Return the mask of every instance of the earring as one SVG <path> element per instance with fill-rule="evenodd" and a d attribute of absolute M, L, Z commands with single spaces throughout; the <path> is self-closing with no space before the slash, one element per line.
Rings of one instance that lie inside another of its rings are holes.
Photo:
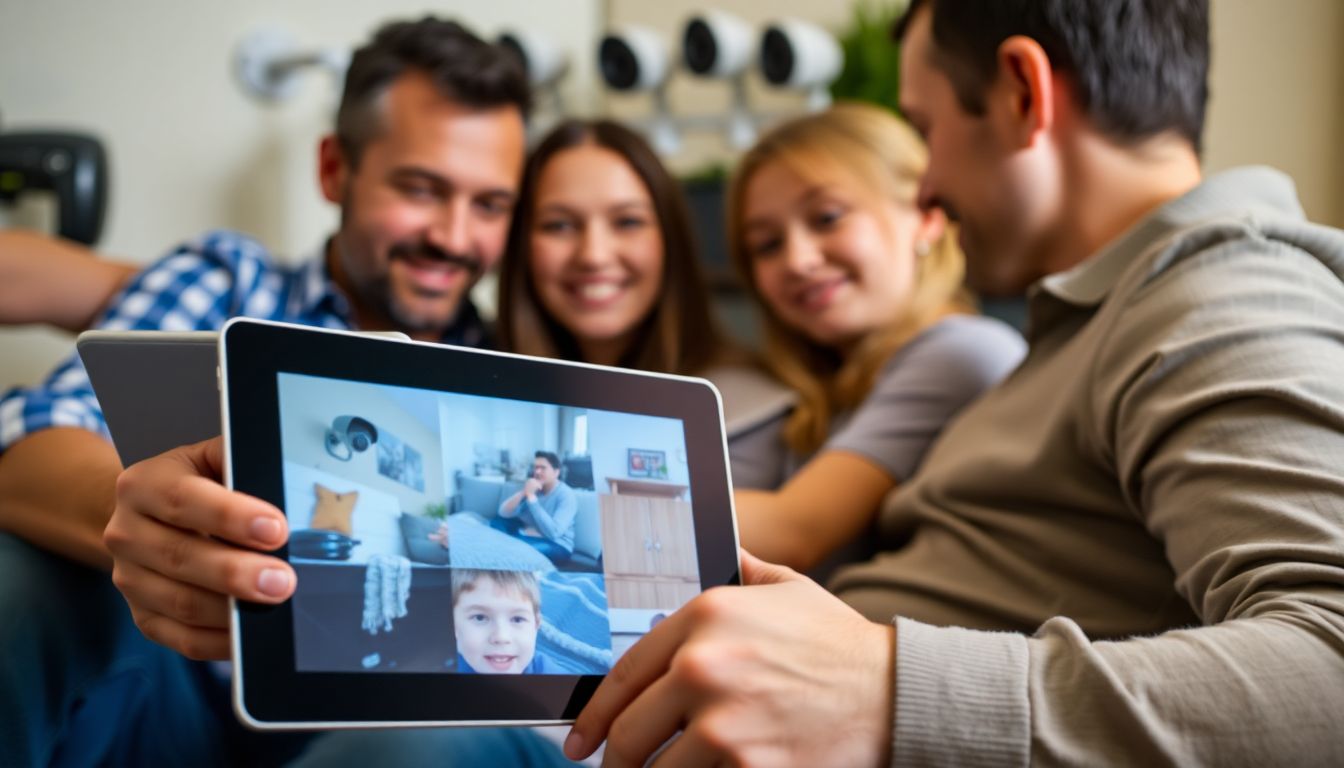
<path fill-rule="evenodd" d="M 923 240 L 919 240 L 915 242 L 913 250 L 918 259 L 922 259 L 930 253 L 931 247 L 929 243 Z"/>

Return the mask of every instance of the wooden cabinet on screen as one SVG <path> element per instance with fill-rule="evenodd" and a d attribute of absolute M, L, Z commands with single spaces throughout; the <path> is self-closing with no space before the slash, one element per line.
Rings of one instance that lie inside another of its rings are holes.
<path fill-rule="evenodd" d="M 685 499 L 686 485 L 608 477 L 611 493 L 600 496 L 605 575 L 608 603 L 611 608 L 675 610 L 700 592 L 691 502 Z"/>

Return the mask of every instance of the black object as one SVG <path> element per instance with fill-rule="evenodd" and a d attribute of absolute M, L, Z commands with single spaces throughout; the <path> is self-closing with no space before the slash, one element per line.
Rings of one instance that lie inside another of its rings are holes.
<path fill-rule="evenodd" d="M 714 288 L 741 288 L 740 284 L 730 261 L 723 213 L 725 202 L 725 185 L 721 178 L 695 179 L 683 181 L 683 189 L 700 249 L 701 259 L 706 271 L 706 277 Z"/>
<path fill-rule="evenodd" d="M 324 560 L 349 560 L 352 548 L 361 542 L 338 532 L 316 529 L 303 529 L 291 533 L 288 545 L 290 557 Z"/>
<path fill-rule="evenodd" d="M 683 40 L 684 61 L 688 69 L 694 73 L 703 75 L 712 71 L 718 58 L 718 47 L 713 31 L 707 22 L 698 18 L 689 22 L 686 27 Z"/>
<path fill-rule="evenodd" d="M 762 38 L 761 53 L 761 67 L 765 80 L 774 85 L 783 85 L 788 83 L 793 74 L 795 63 L 794 52 L 786 34 L 778 28 L 772 26 L 767 29 Z"/>
<path fill-rule="evenodd" d="M 618 37 L 609 35 L 601 41 L 599 49 L 599 65 L 605 80 L 615 90 L 631 90 L 640 82 L 640 66 L 636 54 L 627 43 Z"/>
<path fill-rule="evenodd" d="M 562 475 L 563 481 L 572 488 L 578 490 L 595 490 L 591 457 L 586 455 L 565 458 L 562 462 L 564 471 Z"/>
<path fill-rule="evenodd" d="M 514 34 L 504 33 L 499 38 L 498 45 L 509 53 L 515 56 L 521 65 L 524 71 L 530 73 L 531 67 L 524 45 Z"/>
<path fill-rule="evenodd" d="M 47 190 L 55 193 L 58 204 L 58 235 L 88 245 L 94 245 L 100 236 L 106 207 L 108 170 L 105 151 L 97 139 L 84 134 L 55 132 L 15 132 L 0 135 L 0 202 L 13 202 L 19 195 L 32 190 Z"/>

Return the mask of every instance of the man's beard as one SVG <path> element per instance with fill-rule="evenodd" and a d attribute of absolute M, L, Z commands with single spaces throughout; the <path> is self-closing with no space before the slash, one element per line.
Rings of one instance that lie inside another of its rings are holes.
<path fill-rule="evenodd" d="M 483 265 L 479 258 L 470 255 L 451 253 L 423 241 L 410 241 L 395 244 L 388 250 L 388 265 L 400 261 L 425 261 L 438 262 L 454 266 L 467 272 L 467 276 L 458 299 L 458 303 L 445 318 L 414 311 L 407 305 L 399 300 L 392 287 L 389 275 L 384 274 L 369 283 L 365 292 L 366 300 L 385 307 L 389 319 L 403 330 L 410 332 L 444 332 L 458 315 L 470 289 L 481 276 Z"/>
<path fill-rule="evenodd" d="M 473 282 L 480 277 L 482 266 L 481 260 L 476 257 L 464 254 L 454 254 L 423 241 L 397 243 L 390 248 L 388 253 L 389 263 L 399 260 L 409 260 L 418 257 L 425 260 L 441 262 L 457 266 L 470 274 L 469 283 Z"/>

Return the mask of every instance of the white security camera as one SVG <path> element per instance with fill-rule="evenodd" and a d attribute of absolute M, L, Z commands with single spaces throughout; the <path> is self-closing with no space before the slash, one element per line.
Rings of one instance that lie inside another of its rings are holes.
<path fill-rule="evenodd" d="M 299 82 L 299 76 L 305 69 L 318 68 L 330 73 L 339 91 L 349 64 L 350 54 L 348 50 L 333 47 L 305 50 L 300 47 L 292 34 L 285 27 L 265 26 L 250 31 L 235 47 L 233 65 L 237 77 L 246 92 L 260 100 L 275 102 L 285 101 L 295 95 Z"/>
<path fill-rule="evenodd" d="M 510 30 L 501 34 L 498 40 L 498 44 L 518 56 L 524 66 L 529 82 L 534 89 L 546 88 L 554 85 L 568 72 L 569 62 L 568 54 L 552 39 L 524 30 Z"/>
<path fill-rule="evenodd" d="M 767 26 L 761 40 L 761 69 L 765 80 L 775 86 L 808 90 L 808 109 L 817 110 L 826 108 L 830 102 L 828 87 L 839 75 L 844 63 L 844 56 L 839 44 L 833 36 L 816 25 L 796 19 L 784 19 Z"/>
<path fill-rule="evenodd" d="M 551 38 L 523 30 L 510 30 L 499 35 L 498 44 L 518 57 L 524 68 L 530 84 L 538 111 L 548 110 L 550 120 L 533 121 L 528 131 L 534 134 L 543 132 L 546 127 L 566 111 L 559 84 L 569 70 L 569 57 L 566 51 Z"/>
<path fill-rule="evenodd" d="M 751 26 L 739 18 L 720 11 L 707 11 L 688 20 L 683 31 L 683 58 L 686 69 L 700 77 L 728 79 L 732 88 L 732 102 L 725 121 L 730 147 L 745 149 L 755 142 L 756 135 L 755 124 L 748 107 L 744 75 L 755 57 L 756 38 Z"/>
<path fill-rule="evenodd" d="M 665 86 L 671 70 L 667 46 L 659 35 L 650 28 L 634 25 L 627 25 L 613 30 L 602 38 L 599 48 L 599 69 L 606 84 L 614 90 L 626 92 L 652 91 L 654 103 L 654 115 L 648 126 L 650 140 L 654 148 L 663 154 L 672 154 L 680 150 L 680 136 L 667 104 Z"/>
<path fill-rule="evenodd" d="M 642 26 L 629 25 L 613 30 L 602 39 L 599 49 L 599 66 L 604 80 L 613 90 L 626 91 L 655 90 L 664 84 L 670 71 L 668 50 L 664 42 L 654 30 Z"/>
<path fill-rule="evenodd" d="M 719 11 L 709 11 L 688 20 L 683 33 L 683 53 L 685 66 L 694 74 L 706 77 L 730 78 L 742 74 L 753 61 L 756 45 L 754 31 L 746 22 L 735 16 Z"/>
<path fill-rule="evenodd" d="M 363 452 L 368 450 L 370 446 L 377 442 L 377 430 L 369 421 L 357 416 L 344 415 L 335 418 L 325 434 L 325 448 L 330 455 L 342 461 L 349 461 L 355 452 Z"/>

